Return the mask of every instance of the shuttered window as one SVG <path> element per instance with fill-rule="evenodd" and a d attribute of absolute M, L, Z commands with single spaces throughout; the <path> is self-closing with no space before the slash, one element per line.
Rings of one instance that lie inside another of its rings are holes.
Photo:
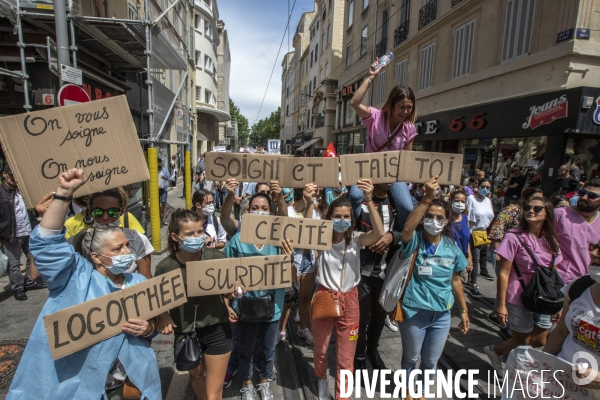
<path fill-rule="evenodd" d="M 455 32 L 454 45 L 454 57 L 452 75 L 453 79 L 461 77 L 470 74 L 471 70 L 471 64 L 474 38 L 475 20 L 472 20 L 457 28 Z"/>
<path fill-rule="evenodd" d="M 507 0 L 505 19 L 501 62 L 505 62 L 513 60 L 529 54 L 530 51 L 536 0 Z"/>
<path fill-rule="evenodd" d="M 384 102 L 386 91 L 385 85 L 386 77 L 386 71 L 385 70 L 380 72 L 377 76 L 376 97 L 376 104 L 378 105 Z"/>
<path fill-rule="evenodd" d="M 406 85 L 406 75 L 407 59 L 403 59 L 396 64 L 395 73 L 396 73 L 395 78 L 395 85 L 398 86 L 402 86 Z"/>
<path fill-rule="evenodd" d="M 421 55 L 419 73 L 419 81 L 418 90 L 423 90 L 428 88 L 432 86 L 433 66 L 434 59 L 435 43 L 433 43 L 421 49 Z"/>

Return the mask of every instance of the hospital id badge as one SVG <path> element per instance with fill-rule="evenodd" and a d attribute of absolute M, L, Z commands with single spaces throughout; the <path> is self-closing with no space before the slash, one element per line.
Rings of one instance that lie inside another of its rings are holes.
<path fill-rule="evenodd" d="M 427 275 L 432 275 L 432 266 L 419 266 L 418 269 L 418 274 L 426 276 Z"/>

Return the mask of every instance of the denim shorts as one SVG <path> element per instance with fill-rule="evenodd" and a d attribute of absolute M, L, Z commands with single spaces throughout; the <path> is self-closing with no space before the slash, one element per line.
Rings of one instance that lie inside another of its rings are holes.
<path fill-rule="evenodd" d="M 314 267 L 309 257 L 303 256 L 300 264 L 297 268 L 297 275 L 298 277 L 302 275 L 310 273 L 314 273 Z"/>
<path fill-rule="evenodd" d="M 533 331 L 535 325 L 543 329 L 549 329 L 552 325 L 550 315 L 539 314 L 528 310 L 524 306 L 507 303 L 508 318 L 508 322 L 510 329 L 520 333 L 529 333 Z"/>
<path fill-rule="evenodd" d="M 159 201 L 162 205 L 162 203 L 167 203 L 168 195 L 168 191 L 164 189 L 160 188 L 159 189 Z"/>

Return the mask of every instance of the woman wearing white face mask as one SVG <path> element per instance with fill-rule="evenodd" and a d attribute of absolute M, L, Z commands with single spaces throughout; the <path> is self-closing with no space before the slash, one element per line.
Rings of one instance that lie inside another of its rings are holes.
<path fill-rule="evenodd" d="M 470 272 L 473 268 L 473 262 L 470 241 L 471 236 L 468 224 L 467 216 L 464 214 L 466 209 L 466 194 L 462 188 L 458 188 L 449 193 L 451 228 L 455 236 L 456 242 L 468 261 L 468 265 L 465 271 Z"/>
<path fill-rule="evenodd" d="M 402 305 L 404 320 L 400 324 L 403 354 L 400 367 L 409 375 L 415 367 L 417 360 L 421 359 L 420 370 L 434 370 L 445 345 L 451 322 L 450 310 L 455 300 L 458 302 L 460 319 L 459 331 L 466 335 L 470 325 L 460 274 L 467 266 L 467 261 L 463 253 L 456 243 L 448 226 L 449 211 L 447 203 L 439 199 L 435 199 L 435 193 L 439 187 L 437 176 L 430 179 L 425 185 L 426 192 L 422 200 L 409 216 L 403 229 L 401 251 L 402 258 L 416 257 L 412 274 L 405 290 Z M 422 393 L 422 389 L 417 389 L 417 393 Z M 410 395 L 406 399 L 414 399 Z"/>
<path fill-rule="evenodd" d="M 201 189 L 194 192 L 192 199 L 192 211 L 195 211 L 199 216 L 204 228 L 206 235 L 208 235 L 206 242 L 206 247 L 217 249 L 221 249 L 225 247 L 227 240 L 227 234 L 219 220 L 214 214 L 215 210 L 212 193 L 205 189 Z"/>
<path fill-rule="evenodd" d="M 597 365 L 600 365 L 600 356 L 597 351 L 600 346 L 600 335 L 592 333 L 600 330 L 600 243 L 589 243 L 591 263 L 589 267 L 589 274 L 573 281 L 562 290 L 565 296 L 562 314 L 557 326 L 549 337 L 543 350 L 548 353 L 555 355 L 569 362 L 574 362 L 573 358 L 577 352 L 582 352 L 596 360 Z M 586 371 L 575 371 L 580 379 L 589 377 L 596 377 L 584 386 L 587 390 L 600 390 L 600 372 L 589 367 Z M 575 333 L 574 330 L 578 330 L 585 333 Z M 579 363 L 584 360 L 574 360 Z M 586 335 L 585 331 L 591 333 Z"/>

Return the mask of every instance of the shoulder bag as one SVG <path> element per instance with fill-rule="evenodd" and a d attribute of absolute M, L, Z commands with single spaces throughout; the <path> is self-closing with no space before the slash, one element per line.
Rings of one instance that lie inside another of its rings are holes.
<path fill-rule="evenodd" d="M 275 310 L 274 300 L 272 295 L 268 294 L 260 297 L 252 297 L 244 296 L 239 301 L 239 307 L 240 313 L 239 317 L 241 321 L 249 323 L 260 322 L 268 322 L 274 318 Z"/>
<path fill-rule="evenodd" d="M 473 241 L 473 246 L 477 248 L 478 247 L 480 247 L 491 244 L 491 240 L 488 238 L 488 234 L 486 230 L 474 230 L 471 232 L 471 236 Z"/>
<path fill-rule="evenodd" d="M 408 282 L 408 277 L 409 273 L 413 267 L 416 259 L 417 251 L 415 251 L 412 257 L 400 258 L 401 252 L 399 249 L 391 259 L 385 271 L 385 276 L 381 292 L 379 299 L 379 303 L 386 312 L 388 313 L 392 312 L 397 305 L 405 290 Z"/>
<path fill-rule="evenodd" d="M 517 236 L 516 236 L 522 246 L 526 251 L 536 267 L 534 274 L 529 284 L 525 286 L 522 276 L 515 262 L 513 265 L 519 281 L 523 289 L 521 299 L 525 308 L 535 313 L 547 315 L 553 315 L 562 310 L 563 306 L 564 296 L 561 289 L 564 285 L 560 277 L 554 267 L 555 260 L 555 256 L 553 255 L 550 266 L 546 267 L 541 266 L 527 245 Z"/>
<path fill-rule="evenodd" d="M 401 131 L 403 129 L 397 129 L 396 133 L 390 136 L 386 142 L 376 150 L 374 151 L 377 153 L 379 152 L 391 144 L 391 143 Z M 388 128 L 389 130 L 389 125 Z M 387 124 L 387 121 L 386 122 Z"/>
<path fill-rule="evenodd" d="M 314 293 L 311 304 L 311 320 L 318 320 L 344 317 L 344 312 L 343 305 L 340 300 L 341 292 L 330 290 L 324 290 Z M 345 268 L 345 257 L 347 250 L 347 242 L 345 242 L 344 253 L 343 252 L 341 275 L 339 288 L 343 291 L 343 283 Z"/>
<path fill-rule="evenodd" d="M 198 339 L 195 327 L 198 304 L 196 300 L 194 315 L 193 330 L 180 340 L 174 345 L 174 360 L 177 370 L 182 371 L 188 371 L 196 367 L 200 364 L 202 356 L 202 349 Z"/>
<path fill-rule="evenodd" d="M 392 311 L 394 315 L 393 316 L 396 321 L 400 323 L 404 321 L 404 313 L 402 305 L 406 287 L 407 288 L 413 273 L 418 252 L 420 247 L 420 243 L 416 250 L 409 268 L 408 273 L 406 278 L 406 282 L 403 289 L 399 300 L 394 310 Z"/>

